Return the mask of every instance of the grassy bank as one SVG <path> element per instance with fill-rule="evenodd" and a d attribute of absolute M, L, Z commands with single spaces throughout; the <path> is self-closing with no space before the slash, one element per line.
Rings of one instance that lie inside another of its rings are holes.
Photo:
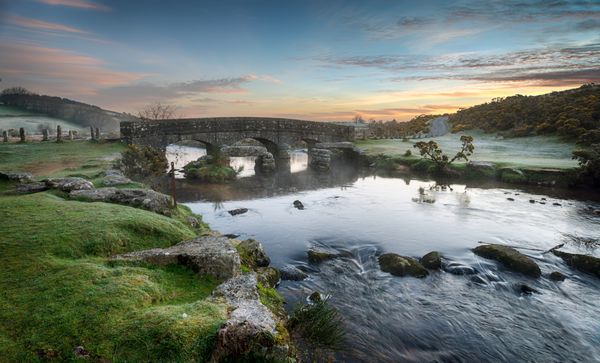
<path fill-rule="evenodd" d="M 149 248 L 169 246 L 208 230 L 191 228 L 182 220 L 191 213 L 183 206 L 174 219 L 146 211 L 116 204 L 80 202 L 66 199 L 59 193 L 51 191 L 28 195 L 14 195 L 12 183 L 2 182 L 0 188 L 0 297 L 0 361 L 73 361 L 86 354 L 94 361 L 105 359 L 113 361 L 204 361 L 210 356 L 216 332 L 227 317 L 227 305 L 208 301 L 207 297 L 219 282 L 209 276 L 200 276 L 186 268 L 174 266 L 163 268 L 110 263 L 109 257 L 114 254 Z M 112 155 L 124 149 L 121 144 L 96 144 L 87 142 L 0 144 L 0 170 L 31 171 L 39 177 L 71 175 L 75 174 L 93 179 L 100 171 L 109 166 Z"/>

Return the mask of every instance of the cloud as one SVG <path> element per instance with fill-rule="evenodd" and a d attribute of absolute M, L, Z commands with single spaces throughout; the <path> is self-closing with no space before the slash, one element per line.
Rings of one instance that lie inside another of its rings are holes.
<path fill-rule="evenodd" d="M 61 24 L 57 23 L 53 23 L 40 20 L 13 15 L 8 17 L 8 22 L 14 25 L 21 27 L 47 31 L 62 32 L 81 34 L 87 34 L 87 32 L 76 28 Z"/>
<path fill-rule="evenodd" d="M 102 4 L 87 0 L 37 0 L 38 2 L 43 3 L 49 5 L 70 7 L 84 9 L 101 11 L 105 11 L 110 10 L 110 8 Z"/>
<path fill-rule="evenodd" d="M 583 31 L 590 31 L 600 29 L 600 20 L 598 19 L 588 19 L 578 23 L 575 27 L 576 30 Z"/>
<path fill-rule="evenodd" d="M 112 87 L 132 82 L 144 78 L 143 74 L 118 71 L 110 69 L 101 59 L 79 54 L 61 49 L 41 46 L 33 43 L 17 42 L 0 42 L 0 76 L 7 85 L 21 85 L 34 91 L 65 96 L 77 96 L 93 94 L 101 87 Z"/>

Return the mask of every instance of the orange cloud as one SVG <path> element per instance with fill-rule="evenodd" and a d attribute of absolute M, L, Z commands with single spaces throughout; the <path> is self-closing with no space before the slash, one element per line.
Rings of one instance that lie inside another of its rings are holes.
<path fill-rule="evenodd" d="M 110 10 L 110 8 L 104 5 L 96 3 L 91 1 L 85 0 L 37 0 L 38 2 L 50 5 L 54 5 L 71 7 L 84 9 L 97 10 L 101 10 L 103 11 Z"/>
<path fill-rule="evenodd" d="M 75 53 L 60 49 L 44 47 L 30 43 L 6 43 L 0 43 L 0 69 L 2 69 L 3 83 L 9 85 L 21 85 L 34 91 L 57 95 L 76 97 L 95 94 L 99 88 L 116 86 L 126 84 L 144 78 L 144 74 L 116 71 L 108 68 L 102 60 L 88 56 Z"/>
<path fill-rule="evenodd" d="M 47 22 L 35 19 L 21 17 L 19 16 L 11 16 L 7 19 L 10 23 L 21 27 L 37 29 L 49 31 L 55 31 L 71 33 L 84 34 L 88 34 L 85 31 L 72 27 L 57 23 Z"/>

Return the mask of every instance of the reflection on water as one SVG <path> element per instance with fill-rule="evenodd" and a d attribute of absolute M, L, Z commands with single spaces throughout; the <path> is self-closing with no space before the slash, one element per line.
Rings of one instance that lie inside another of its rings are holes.
<path fill-rule="evenodd" d="M 204 148 L 172 144 L 166 147 L 166 156 L 169 162 L 170 169 L 170 162 L 174 162 L 176 170 L 176 178 L 180 179 L 184 177 L 181 169 L 188 163 L 206 155 L 206 149 Z M 256 156 L 246 156 L 244 157 L 230 157 L 230 166 L 236 170 L 243 170 L 238 174 L 238 178 L 250 177 L 256 174 L 254 169 Z M 306 150 L 299 150 L 291 153 L 290 158 L 290 169 L 291 173 L 296 173 L 307 169 L 308 157 Z"/>
<path fill-rule="evenodd" d="M 592 239 L 600 238 L 600 217 L 592 211 L 600 208 L 600 203 L 555 195 L 542 189 L 517 190 L 498 187 L 486 188 L 452 184 L 453 190 L 429 190 L 432 182 L 365 176 L 352 169 L 335 170 L 323 176 L 309 171 L 266 178 L 255 176 L 241 179 L 232 184 L 221 186 L 181 182 L 178 186 L 182 200 L 216 230 L 262 241 L 275 266 L 294 264 L 309 272 L 310 278 L 302 282 L 283 281 L 279 288 L 291 306 L 315 290 L 331 295 L 331 302 L 344 314 L 351 344 L 337 358 L 341 361 L 374 362 L 459 362 L 522 361 L 553 362 L 600 361 L 600 281 L 596 278 L 574 271 L 553 255 L 541 253 L 563 242 L 566 250 L 600 256 L 600 250 L 573 243 L 569 235 Z M 394 277 L 380 271 L 377 261 L 378 254 L 390 251 L 417 258 L 432 250 L 440 251 L 445 257 L 445 263 L 456 262 L 476 268 L 479 278 L 436 271 L 424 279 Z M 553 271 L 560 271 L 568 277 L 566 281 L 556 284 L 545 277 L 536 280 L 509 272 L 490 261 L 475 256 L 471 251 L 481 241 L 511 245 L 538 261 L 544 277 Z M 305 251 L 315 244 L 349 252 L 346 257 L 319 264 L 308 264 Z M 415 203 L 421 186 L 435 199 L 435 203 Z M 524 296 L 518 288 L 523 282 L 540 292 Z M 232 217 L 225 211 L 241 207 L 248 208 L 248 213 Z M 294 209 L 292 202 L 298 198 L 305 205 L 305 210 Z"/>

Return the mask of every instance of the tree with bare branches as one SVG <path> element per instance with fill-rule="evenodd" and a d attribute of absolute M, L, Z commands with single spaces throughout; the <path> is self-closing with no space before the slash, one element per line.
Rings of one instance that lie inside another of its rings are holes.
<path fill-rule="evenodd" d="M 176 118 L 177 106 L 164 104 L 156 102 L 145 106 L 138 111 L 137 117 L 145 121 L 157 120 L 172 119 Z"/>

